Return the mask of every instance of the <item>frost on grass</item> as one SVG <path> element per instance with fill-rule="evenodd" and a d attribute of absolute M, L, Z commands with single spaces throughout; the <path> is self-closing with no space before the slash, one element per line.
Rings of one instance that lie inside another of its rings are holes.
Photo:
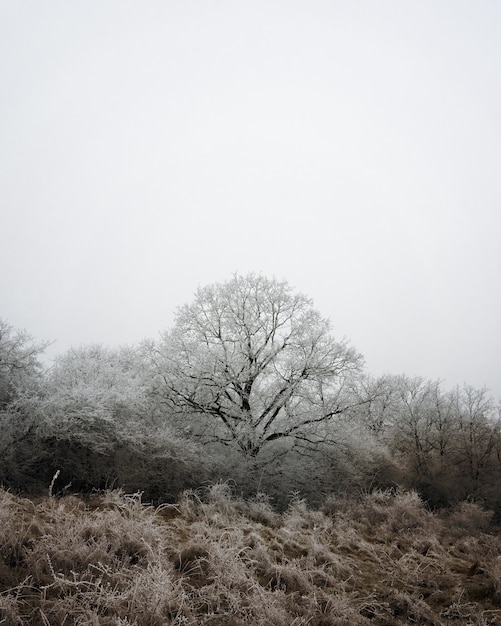
<path fill-rule="evenodd" d="M 377 492 L 356 498 L 333 498 L 326 502 L 322 511 L 309 509 L 303 500 L 294 497 L 284 514 L 275 513 L 263 494 L 249 501 L 232 498 L 228 485 L 218 484 L 204 491 L 186 492 L 177 504 L 155 508 L 143 504 L 139 496 L 110 490 L 85 501 L 73 496 L 29 501 L 0 490 L 0 624 L 159 626 L 165 624 L 184 625 L 339 626 L 343 625 L 464 624 L 483 626 L 501 624 L 501 541 L 489 525 L 490 515 L 476 505 L 467 504 L 440 515 L 429 512 L 415 492 Z"/>

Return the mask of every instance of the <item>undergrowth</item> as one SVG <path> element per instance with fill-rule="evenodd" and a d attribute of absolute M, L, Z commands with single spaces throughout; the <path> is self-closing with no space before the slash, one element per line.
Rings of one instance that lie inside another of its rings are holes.
<path fill-rule="evenodd" d="M 376 492 L 355 498 L 331 497 L 320 510 L 311 510 L 300 498 L 293 498 L 286 512 L 278 514 L 263 495 L 246 501 L 232 497 L 227 484 L 217 484 L 206 490 L 185 492 L 177 503 L 156 508 L 143 504 L 139 494 L 127 495 L 119 491 L 109 491 L 84 499 L 75 496 L 22 499 L 0 489 L 0 625 L 92 625 L 141 626 L 180 625 L 242 626 L 311 626 L 431 624 L 484 626 L 501 624 L 501 540 L 490 522 L 490 514 L 474 503 L 466 503 L 440 514 L 430 512 L 415 492 Z"/>

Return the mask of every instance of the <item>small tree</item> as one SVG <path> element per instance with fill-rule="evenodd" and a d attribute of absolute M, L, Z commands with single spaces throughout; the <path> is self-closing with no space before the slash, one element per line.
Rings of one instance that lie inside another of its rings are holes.
<path fill-rule="evenodd" d="M 456 463 L 462 466 L 465 478 L 481 484 L 486 474 L 492 478 L 492 463 L 495 458 L 499 439 L 499 423 L 498 412 L 493 400 L 486 388 L 478 389 L 466 384 L 462 390 L 456 389 L 454 393 L 457 404 L 457 422 L 458 430 L 456 458 Z"/>
<path fill-rule="evenodd" d="M 248 456 L 255 457 L 268 443 L 281 441 L 287 449 L 292 444 L 314 446 L 327 438 L 332 420 L 346 411 L 350 404 L 349 390 L 351 379 L 361 371 L 362 357 L 344 341 L 337 341 L 331 336 L 329 324 L 312 306 L 312 301 L 301 294 L 294 294 L 287 282 L 268 279 L 260 275 L 251 274 L 246 276 L 235 276 L 227 282 L 198 289 L 193 304 L 181 307 L 178 311 L 173 330 L 163 335 L 163 340 L 154 355 L 165 398 L 171 407 L 185 415 L 200 415 L 198 431 L 203 439 L 236 446 Z"/>
<path fill-rule="evenodd" d="M 126 346 L 112 349 L 99 345 L 90 345 L 71 349 L 59 356 L 46 375 L 37 395 L 30 399 L 30 411 L 37 416 L 38 428 L 57 438 L 74 439 L 94 448 L 108 448 L 113 441 L 132 440 L 138 437 L 138 433 L 145 434 L 152 430 L 152 407 L 149 396 L 152 374 L 140 348 Z"/>
<path fill-rule="evenodd" d="M 4 410 L 40 376 L 42 368 L 39 357 L 49 344 L 45 342 L 37 343 L 27 332 L 15 329 L 5 321 L 0 318 L 0 411 Z"/>

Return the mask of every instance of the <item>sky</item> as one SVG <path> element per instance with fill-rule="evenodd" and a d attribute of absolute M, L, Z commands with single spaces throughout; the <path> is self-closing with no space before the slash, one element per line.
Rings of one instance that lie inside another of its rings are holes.
<path fill-rule="evenodd" d="M 74 346 L 92 343 L 117 346 L 155 337 L 172 326 L 177 307 L 191 301 L 196 288 L 251 272 L 289 281 L 295 291 L 309 295 L 322 315 L 331 320 L 334 337 L 347 339 L 363 354 L 370 374 L 404 374 L 442 380 L 446 387 L 465 384 L 489 388 L 496 399 L 501 399 L 501 175 L 501 3 L 494 0 L 195 0 L 0 0 L 0 318 L 40 339 L 55 341 L 47 351 L 48 360 Z"/>

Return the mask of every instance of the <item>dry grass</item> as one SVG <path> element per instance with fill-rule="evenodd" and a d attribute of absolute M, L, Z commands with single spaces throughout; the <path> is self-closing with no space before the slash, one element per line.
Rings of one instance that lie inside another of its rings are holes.
<path fill-rule="evenodd" d="M 489 525 L 489 514 L 476 505 L 464 503 L 455 510 L 439 516 L 428 511 L 414 492 L 378 492 L 355 499 L 333 497 L 320 512 L 311 510 L 300 499 L 295 499 L 283 515 L 274 512 L 263 495 L 248 502 L 232 499 L 227 485 L 219 484 L 202 493 L 186 492 L 177 504 L 155 508 L 143 505 L 138 497 L 111 490 L 85 502 L 77 497 L 47 498 L 31 501 L 0 491 L 0 625 L 131 625 L 291 626 L 392 625 L 415 624 L 487 626 L 501 624 L 501 540 Z"/>

